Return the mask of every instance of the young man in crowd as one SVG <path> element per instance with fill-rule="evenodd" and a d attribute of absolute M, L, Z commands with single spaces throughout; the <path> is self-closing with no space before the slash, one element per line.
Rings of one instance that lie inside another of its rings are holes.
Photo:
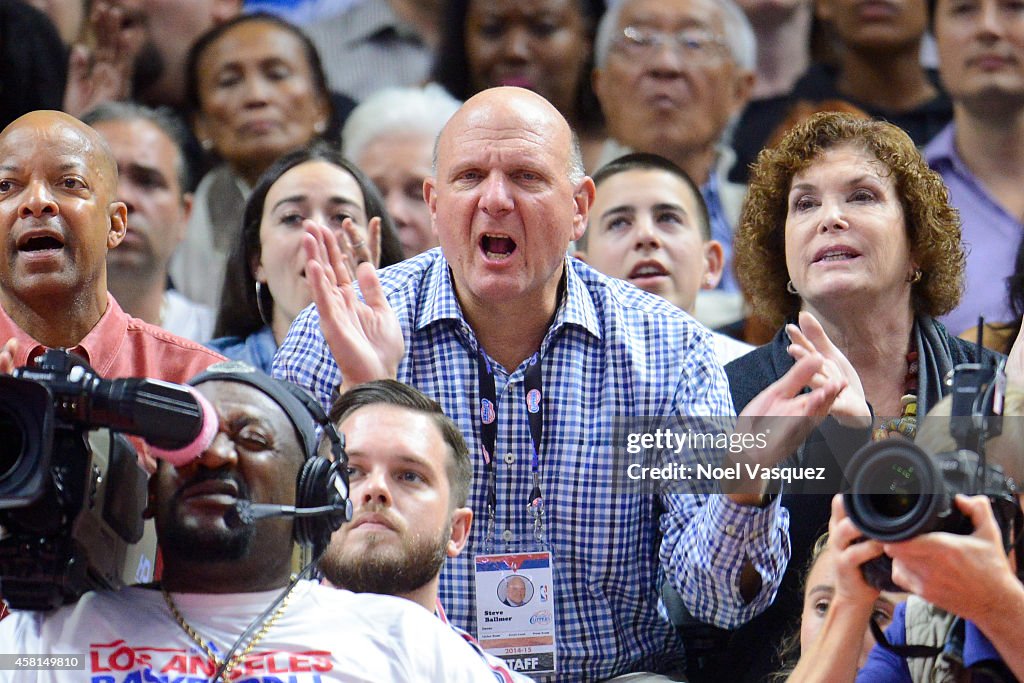
<path fill-rule="evenodd" d="M 631 282 L 642 289 L 661 296 L 689 314 L 694 314 L 698 291 L 715 288 L 723 274 L 724 258 L 721 244 L 711 236 L 707 209 L 700 191 L 686 173 L 670 160 L 654 154 L 633 153 L 611 161 L 593 175 L 597 191 L 584 243 L 576 243 L 586 252 L 580 257 L 606 275 Z M 751 350 L 751 346 L 720 333 L 712 332 L 716 354 L 723 365 Z"/>
<path fill-rule="evenodd" d="M 411 386 L 387 379 L 359 385 L 341 395 L 330 408 L 330 419 L 344 435 L 348 460 L 350 493 L 354 507 L 353 520 L 334 533 L 330 545 L 319 565 L 329 583 L 348 590 L 398 596 L 413 601 L 447 623 L 447 618 L 437 593 L 446 557 L 456 557 L 466 546 L 474 513 L 466 505 L 472 478 L 472 464 L 467 446 L 456 425 L 443 414 L 439 405 Z M 452 626 L 486 661 L 500 681 L 526 680 L 499 658 L 484 654 L 475 639 Z"/>

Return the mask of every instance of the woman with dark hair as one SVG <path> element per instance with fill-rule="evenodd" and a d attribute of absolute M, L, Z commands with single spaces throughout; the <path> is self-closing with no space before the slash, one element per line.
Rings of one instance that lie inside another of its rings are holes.
<path fill-rule="evenodd" d="M 596 160 L 604 139 L 602 114 L 591 86 L 592 55 L 595 31 L 605 8 L 605 0 L 543 0 L 526 4 L 515 0 L 448 0 L 445 9 L 445 27 L 432 77 L 455 97 L 462 101 L 487 88 L 505 85 L 525 87 L 542 95 L 563 114 L 580 138 L 586 163 Z"/>
<path fill-rule="evenodd" d="M 250 190 L 267 168 L 282 154 L 305 146 L 325 135 L 332 125 L 335 110 L 316 50 L 300 29 L 272 15 L 258 13 L 239 16 L 215 27 L 199 38 L 190 50 L 186 66 L 186 102 L 194 132 L 205 150 L 221 162 L 199 182 L 186 238 L 172 262 L 171 274 L 177 288 L 193 300 L 217 307 L 225 262 L 238 231 L 238 220 Z"/>
<path fill-rule="evenodd" d="M 922 65 L 920 55 L 934 15 L 932 3 L 924 0 L 905 0 L 877 4 L 847 0 L 806 0 L 815 14 L 810 40 L 820 42 L 820 53 L 785 95 L 753 107 L 738 124 L 736 136 L 737 161 L 730 173 L 730 180 L 746 180 L 749 167 L 772 131 L 786 115 L 791 105 L 804 101 L 843 100 L 877 118 L 890 122 L 905 130 L 918 145 L 923 147 L 952 120 L 953 105 L 939 82 L 938 72 Z"/>
<path fill-rule="evenodd" d="M 266 171 L 253 190 L 244 210 L 242 226 L 226 268 L 223 292 L 211 347 L 232 359 L 243 360 L 270 374 L 273 356 L 295 316 L 313 300 L 305 276 L 306 258 L 302 243 L 306 225 L 312 222 L 332 229 L 353 270 L 358 262 L 369 261 L 380 267 L 401 261 L 402 251 L 382 199 L 372 182 L 353 164 L 324 142 L 285 154 Z"/>
<path fill-rule="evenodd" d="M 951 309 L 959 300 L 964 266 L 958 215 L 949 204 L 944 183 L 926 164 L 910 137 L 895 125 L 842 113 L 818 113 L 793 127 L 778 144 L 761 152 L 755 165 L 734 248 L 736 274 L 756 314 L 781 327 L 770 343 L 725 366 L 736 411 L 782 375 L 808 350 L 815 349 L 831 360 L 821 376 L 844 377 L 849 383 L 833 404 L 830 415 L 785 464 L 825 467 L 826 480 L 785 487 L 781 504 L 789 510 L 792 556 L 775 604 L 733 635 L 722 680 L 755 680 L 778 667 L 771 660 L 776 645 L 800 612 L 799 568 L 805 565 L 815 538 L 825 530 L 830 515 L 831 495 L 842 489 L 844 463 L 865 441 L 897 434 L 914 438 L 917 418 L 949 391 L 943 378 L 959 363 L 992 361 L 995 355 L 950 336 L 933 318 Z"/>

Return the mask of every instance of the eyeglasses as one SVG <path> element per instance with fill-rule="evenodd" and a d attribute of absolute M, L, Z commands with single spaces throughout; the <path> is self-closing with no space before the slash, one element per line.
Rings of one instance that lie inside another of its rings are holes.
<path fill-rule="evenodd" d="M 724 40 L 706 29 L 691 27 L 675 32 L 668 32 L 644 27 L 626 26 L 616 43 L 624 53 L 633 57 L 642 58 L 649 56 L 664 46 L 695 61 L 710 61 L 723 56 L 726 46 Z"/>

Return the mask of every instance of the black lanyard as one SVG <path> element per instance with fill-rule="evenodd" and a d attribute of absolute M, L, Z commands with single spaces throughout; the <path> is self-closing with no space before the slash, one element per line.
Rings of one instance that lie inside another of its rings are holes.
<path fill-rule="evenodd" d="M 532 444 L 531 467 L 533 486 L 527 502 L 527 509 L 534 516 L 537 541 L 542 540 L 544 506 L 539 477 L 539 457 L 543 431 L 543 397 L 540 358 L 538 351 L 528 360 L 524 378 L 524 395 Z M 481 347 L 478 351 L 478 371 L 480 395 L 480 414 L 482 451 L 488 482 L 487 502 L 488 514 L 488 542 L 493 539 L 496 504 L 496 482 L 494 462 L 497 434 L 496 388 L 491 363 Z"/>

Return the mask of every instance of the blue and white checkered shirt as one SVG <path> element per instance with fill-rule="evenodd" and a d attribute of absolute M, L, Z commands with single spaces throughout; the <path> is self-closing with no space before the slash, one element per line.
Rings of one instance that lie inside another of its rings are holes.
<path fill-rule="evenodd" d="M 788 517 L 776 502 L 764 509 L 736 505 L 723 495 L 653 495 L 621 489 L 621 466 L 611 445 L 615 417 L 681 415 L 720 416 L 733 413 L 726 377 L 715 356 L 708 332 L 675 307 L 622 281 L 607 278 L 575 259 L 567 258 L 564 296 L 540 348 L 544 393 L 544 427 L 540 469 L 546 519 L 546 538 L 554 563 L 559 675 L 553 681 L 599 680 L 632 671 L 661 670 L 681 665 L 682 646 L 673 628 L 658 615 L 659 585 L 666 574 L 678 589 L 692 615 L 730 628 L 748 620 L 770 604 L 789 556 Z M 397 376 L 437 400 L 466 436 L 474 458 L 481 452 L 476 337 L 462 316 L 441 251 L 436 249 L 380 272 L 383 288 L 402 325 L 407 352 Z M 525 363 L 509 374 L 493 361 L 498 401 L 496 458 L 497 498 L 495 538 L 484 548 L 487 529 L 485 468 L 477 456 L 469 505 L 477 512 L 469 545 L 459 557 L 450 559 L 441 577 L 441 599 L 452 622 L 475 634 L 474 554 L 533 550 L 533 519 L 525 507 L 533 484 L 530 466 L 531 438 L 523 394 Z M 321 333 L 317 311 L 311 305 L 296 318 L 275 360 L 274 374 L 312 390 L 326 406 L 341 376 Z M 748 557 L 763 579 L 762 591 L 746 605 L 738 591 L 740 569 Z M 502 540 L 507 529 L 513 541 Z"/>

